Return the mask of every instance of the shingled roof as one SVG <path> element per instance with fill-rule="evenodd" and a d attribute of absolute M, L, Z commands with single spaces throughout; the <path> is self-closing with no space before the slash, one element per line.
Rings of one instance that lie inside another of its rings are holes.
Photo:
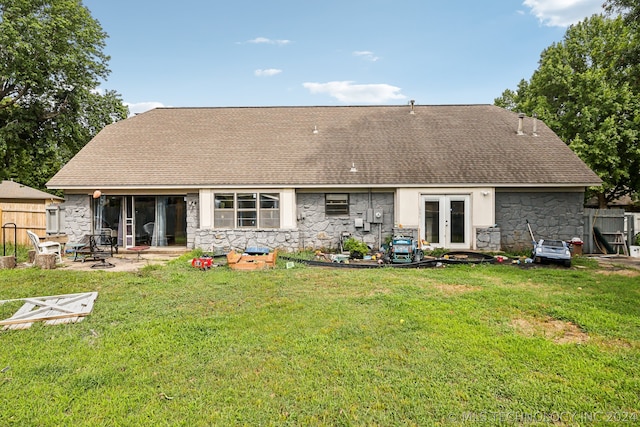
<path fill-rule="evenodd" d="M 226 186 L 286 187 L 342 186 L 367 187 L 476 185 L 497 186 L 581 186 L 598 185 L 602 182 L 546 125 L 537 120 L 537 136 L 533 135 L 533 118 L 524 118 L 524 135 L 517 135 L 518 114 L 490 105 L 430 106 L 410 106 L 397 106 L 185 108 L 159 108 L 107 126 L 49 181 L 49 188 L 191 188 Z M 353 165 L 358 172 L 350 172 Z"/>
<path fill-rule="evenodd" d="M 38 190 L 13 181 L 4 180 L 0 182 L 0 199 L 25 200 L 64 200 L 63 198 Z"/>

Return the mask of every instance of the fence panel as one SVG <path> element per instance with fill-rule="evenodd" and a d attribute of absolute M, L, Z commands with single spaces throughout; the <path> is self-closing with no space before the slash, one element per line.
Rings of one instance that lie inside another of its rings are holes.
<path fill-rule="evenodd" d="M 625 211 L 622 209 L 594 209 L 584 208 L 584 248 L 585 253 L 603 253 L 607 251 L 595 241 L 594 228 L 598 229 L 607 242 L 614 243 L 617 232 L 624 233 L 625 227 Z"/>
<path fill-rule="evenodd" d="M 14 223 L 17 227 L 17 244 L 25 246 L 32 245 L 25 230 L 30 230 L 40 236 L 46 235 L 46 212 L 43 204 L 4 203 L 0 210 L 0 226 L 9 223 Z M 7 234 L 5 237 L 0 227 L 0 245 L 3 241 L 14 244 L 14 231 L 12 227 L 5 230 Z"/>

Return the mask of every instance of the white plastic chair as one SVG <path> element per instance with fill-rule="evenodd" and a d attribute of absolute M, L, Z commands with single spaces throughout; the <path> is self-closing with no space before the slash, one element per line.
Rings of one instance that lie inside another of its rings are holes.
<path fill-rule="evenodd" d="M 153 236 L 155 224 L 154 222 L 150 222 L 143 225 L 143 230 L 148 236 L 148 244 L 151 245 L 153 241 Z"/>
<path fill-rule="evenodd" d="M 58 260 L 59 264 L 63 262 L 62 257 L 62 251 L 61 244 L 57 242 L 51 241 L 47 241 L 41 242 L 38 236 L 34 233 L 28 230 L 27 229 L 27 233 L 36 251 L 36 254 L 50 254 L 52 253 L 57 255 Z"/>

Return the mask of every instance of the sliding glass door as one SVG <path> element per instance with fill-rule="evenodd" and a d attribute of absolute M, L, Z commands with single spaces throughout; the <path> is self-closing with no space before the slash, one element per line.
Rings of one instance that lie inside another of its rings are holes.
<path fill-rule="evenodd" d="M 184 196 L 102 196 L 98 199 L 94 199 L 93 209 L 94 215 L 94 231 L 110 228 L 115 235 L 117 231 L 119 246 L 130 247 L 139 245 L 160 246 L 186 246 L 186 204 Z"/>

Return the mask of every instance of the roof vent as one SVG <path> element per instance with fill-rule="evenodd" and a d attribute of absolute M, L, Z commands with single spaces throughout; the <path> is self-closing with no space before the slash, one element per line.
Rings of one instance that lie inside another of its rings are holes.
<path fill-rule="evenodd" d="M 414 106 L 415 104 L 415 100 L 410 100 L 409 103 L 411 107 L 410 114 L 415 114 Z"/>
<path fill-rule="evenodd" d="M 314 128 L 312 132 L 314 134 L 318 134 L 318 131 L 317 126 L 314 125 Z"/>
<path fill-rule="evenodd" d="M 357 167 L 356 169 L 355 163 L 352 163 L 352 165 L 350 169 L 350 172 L 353 173 L 357 172 Z"/>
<path fill-rule="evenodd" d="M 524 135 L 523 126 L 524 119 L 525 115 L 524 113 L 519 113 L 518 116 L 518 127 L 517 134 L 520 135 Z"/>

